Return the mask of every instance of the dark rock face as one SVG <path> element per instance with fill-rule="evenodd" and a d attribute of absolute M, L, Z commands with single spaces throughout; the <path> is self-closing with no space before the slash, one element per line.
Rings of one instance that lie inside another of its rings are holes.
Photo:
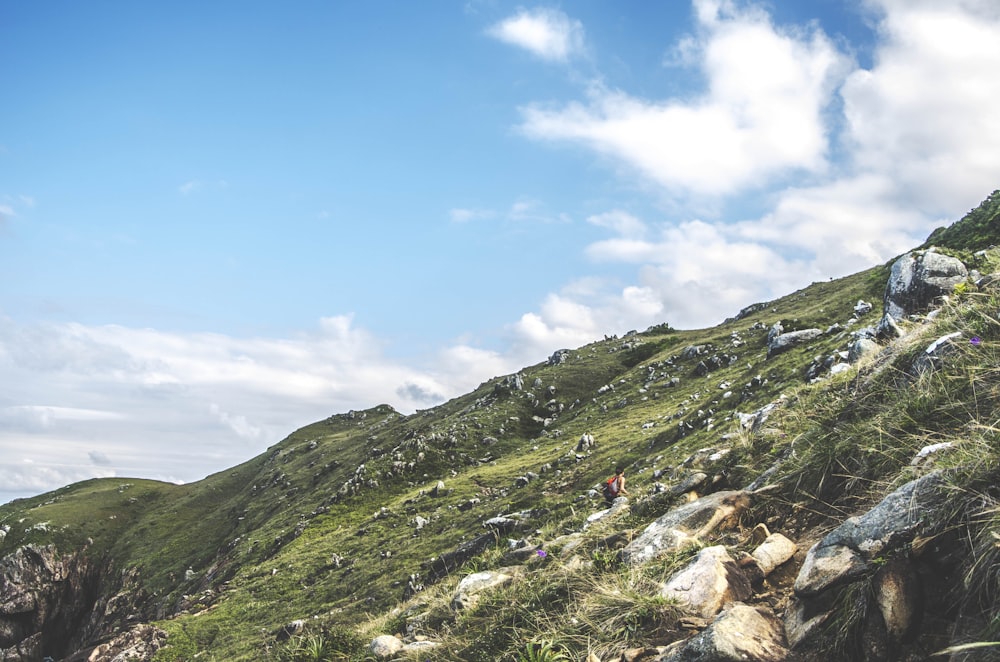
<path fill-rule="evenodd" d="M 15 650 L 23 659 L 40 659 L 44 656 L 60 659 L 70 652 L 73 641 L 97 602 L 100 570 L 81 555 L 59 556 L 54 547 L 27 546 L 18 549 L 0 561 L 0 650 L 6 656 Z"/>
<path fill-rule="evenodd" d="M 907 546 L 915 537 L 933 535 L 937 526 L 933 518 L 947 490 L 945 474 L 939 470 L 904 485 L 884 498 L 879 504 L 861 516 L 849 518 L 810 549 L 794 583 L 794 596 L 785 615 L 785 627 L 790 647 L 801 651 L 813 644 L 831 615 L 840 596 L 852 586 L 865 586 L 862 596 L 872 595 L 870 608 L 859 609 L 861 633 L 870 660 L 892 659 L 894 649 L 911 638 L 919 627 L 924 600 L 924 589 Z"/>
<path fill-rule="evenodd" d="M 133 585 L 136 578 L 128 574 L 109 578 L 109 564 L 91 559 L 83 552 L 60 555 L 54 546 L 27 545 L 0 559 L 0 660 L 41 660 L 46 657 L 62 659 L 122 629 L 130 619 L 137 618 L 143 606 L 144 594 Z"/>

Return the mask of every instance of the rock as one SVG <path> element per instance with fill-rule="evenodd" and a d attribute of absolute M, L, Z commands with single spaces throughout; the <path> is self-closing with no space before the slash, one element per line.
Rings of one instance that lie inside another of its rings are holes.
<path fill-rule="evenodd" d="M 765 577 L 793 557 L 798 548 L 796 544 L 780 533 L 771 533 L 751 554 Z"/>
<path fill-rule="evenodd" d="M 17 549 L 0 559 L 0 643 L 0 656 L 6 651 L 17 651 L 20 656 L 12 659 L 41 659 L 43 654 L 61 658 L 73 652 L 65 649 L 69 641 L 79 641 L 81 633 L 86 633 L 90 641 L 99 641 L 129 628 L 128 618 L 141 612 L 142 595 L 137 588 L 130 586 L 131 591 L 119 593 L 124 584 L 136 580 L 133 574 L 121 573 L 108 564 L 92 561 L 83 553 L 59 554 L 55 546 L 27 545 Z"/>
<path fill-rule="evenodd" d="M 165 644 L 168 636 L 166 632 L 150 624 L 142 624 L 134 627 L 126 632 L 115 637 L 110 641 L 94 648 L 85 659 L 94 662 L 125 662 L 131 660 L 151 660 L 154 656 Z"/>
<path fill-rule="evenodd" d="M 883 300 L 883 314 L 890 316 L 896 320 L 902 320 L 911 315 L 927 311 L 938 297 L 950 294 L 958 283 L 963 282 L 968 276 L 967 268 L 959 259 L 940 254 L 932 249 L 925 251 L 914 251 L 899 258 L 892 265 Z"/>
<path fill-rule="evenodd" d="M 944 357 L 956 350 L 956 346 L 953 341 L 962 336 L 961 332 L 954 332 L 940 337 L 929 345 L 920 356 L 915 359 L 912 366 L 912 373 L 919 375 L 934 369 L 939 365 Z"/>
<path fill-rule="evenodd" d="M 876 603 L 882 616 L 887 635 L 891 641 L 898 642 L 909 640 L 919 624 L 923 606 L 923 596 L 920 580 L 911 562 L 904 558 L 896 558 L 882 567 L 874 577 L 873 588 L 876 598 Z"/>
<path fill-rule="evenodd" d="M 685 642 L 681 648 L 658 659 L 657 662 L 742 662 L 748 660 L 759 662 L 779 662 L 789 658 L 781 623 L 769 609 L 755 608 L 739 603 L 732 603 L 705 630 Z"/>
<path fill-rule="evenodd" d="M 850 346 L 848 352 L 848 362 L 854 363 L 864 356 L 877 351 L 879 347 L 878 343 L 872 339 L 867 337 L 863 337 L 855 340 Z"/>
<path fill-rule="evenodd" d="M 296 619 L 279 628 L 276 635 L 276 639 L 279 641 L 285 641 L 298 634 L 305 628 L 305 621 L 301 619 Z"/>
<path fill-rule="evenodd" d="M 405 644 L 402 649 L 403 652 L 416 652 L 432 650 L 442 645 L 438 642 L 424 640 L 422 641 L 416 641 Z"/>
<path fill-rule="evenodd" d="M 886 497 L 876 506 L 860 517 L 850 517 L 810 549 L 795 582 L 794 589 L 796 594 L 802 596 L 814 595 L 834 585 L 854 580 L 863 574 L 876 556 L 889 554 L 913 539 L 918 533 L 923 534 L 928 525 L 924 518 L 943 494 L 943 473 L 939 471 L 907 483 Z"/>
<path fill-rule="evenodd" d="M 376 658 L 387 659 L 392 657 L 403 649 L 404 645 L 402 641 L 397 637 L 392 635 L 379 635 L 372 640 L 369 647 L 370 651 Z"/>
<path fill-rule="evenodd" d="M 723 491 L 711 494 L 673 509 L 653 522 L 633 541 L 623 551 L 623 560 L 627 563 L 635 565 L 648 561 L 662 553 L 679 549 L 718 528 L 736 524 L 739 516 L 751 503 L 751 494 L 744 491 Z"/>
<path fill-rule="evenodd" d="M 906 548 L 916 538 L 936 535 L 940 524 L 932 516 L 946 495 L 945 471 L 939 470 L 903 485 L 862 516 L 849 518 L 810 549 L 795 581 L 793 597 L 785 614 L 786 633 L 792 648 L 801 648 L 813 638 L 830 616 L 848 584 L 863 578 L 871 583 L 870 589 L 862 593 L 868 607 L 859 607 L 858 631 L 869 649 L 883 656 L 914 634 L 922 608 L 921 581 L 908 559 Z"/>
<path fill-rule="evenodd" d="M 853 310 L 856 316 L 860 317 L 866 314 L 872 310 L 873 306 L 872 304 L 859 299 Z"/>
<path fill-rule="evenodd" d="M 690 564 L 670 578 L 660 593 L 662 597 L 674 599 L 683 604 L 693 613 L 703 618 L 709 618 L 715 615 L 728 603 L 748 599 L 751 594 L 750 582 L 740 570 L 724 546 L 713 546 L 701 550 L 697 556 Z"/>
<path fill-rule="evenodd" d="M 815 595 L 829 587 L 841 583 L 852 581 L 862 576 L 867 567 L 865 560 L 859 553 L 849 547 L 841 545 L 830 545 L 819 548 L 819 543 L 809 551 L 797 577 L 794 587 L 796 593 L 801 596 L 810 596 Z"/>
<path fill-rule="evenodd" d="M 498 587 L 511 581 L 513 577 L 502 572 L 484 571 L 468 575 L 459 582 L 451 602 L 451 608 L 456 611 L 460 611 L 468 609 L 476 604 L 482 592 Z"/>
<path fill-rule="evenodd" d="M 892 265 L 883 300 L 883 316 L 878 326 L 878 336 L 883 337 L 900 337 L 903 333 L 897 322 L 915 314 L 927 312 L 939 297 L 950 294 L 956 285 L 968 279 L 968 272 L 964 264 L 956 258 L 943 255 L 931 249 L 926 251 L 914 251 L 899 258 Z"/>
<path fill-rule="evenodd" d="M 784 333 L 778 335 L 768 343 L 767 357 L 769 358 L 789 350 L 794 347 L 805 343 L 814 339 L 822 334 L 822 329 L 814 328 Z"/>
<path fill-rule="evenodd" d="M 610 516 L 616 515 L 627 508 L 629 501 L 627 497 L 623 496 L 618 496 L 612 503 L 611 507 L 594 513 L 587 518 L 584 528 L 593 523 Z"/>
<path fill-rule="evenodd" d="M 566 349 L 561 349 L 556 351 L 548 358 L 547 365 L 552 366 L 560 365 L 568 360 L 570 355 L 570 351 Z"/>

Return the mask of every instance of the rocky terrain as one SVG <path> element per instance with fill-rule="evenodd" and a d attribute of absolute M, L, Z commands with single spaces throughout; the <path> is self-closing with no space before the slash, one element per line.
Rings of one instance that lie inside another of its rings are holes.
<path fill-rule="evenodd" d="M 712 329 L 679 331 L 666 324 L 554 353 L 545 362 L 487 381 L 470 394 L 406 417 L 384 405 L 331 417 L 300 429 L 257 458 L 188 486 L 135 479 L 91 480 L 0 507 L 0 660 L 525 660 L 1000 660 L 1000 435 L 1000 249 L 1000 191 L 967 216 L 888 264 L 752 306 Z M 617 464 L 625 465 L 629 495 L 606 505 L 599 488 Z"/>

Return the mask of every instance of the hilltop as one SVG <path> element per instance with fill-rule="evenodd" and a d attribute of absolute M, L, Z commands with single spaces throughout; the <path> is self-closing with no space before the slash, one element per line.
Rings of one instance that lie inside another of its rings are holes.
<path fill-rule="evenodd" d="M 998 444 L 1000 311 L 1000 195 L 998 190 L 959 222 L 936 231 L 915 251 L 883 265 L 748 307 L 714 328 L 680 331 L 665 324 L 553 353 L 546 361 L 488 380 L 468 394 L 407 417 L 386 405 L 337 414 L 297 430 L 256 458 L 187 486 L 132 479 L 95 479 L 0 507 L 0 660 L 364 660 L 380 655 L 374 643 L 407 648 L 381 656 L 425 660 L 532 660 L 923 659 L 950 646 L 996 641 L 1000 627 Z M 598 489 L 617 464 L 625 465 L 630 498 L 608 508 Z M 993 659 L 1000 647 L 968 647 L 952 659 Z M 732 631 L 749 633 L 757 648 L 735 652 Z M 703 599 L 702 585 L 725 586 Z"/>

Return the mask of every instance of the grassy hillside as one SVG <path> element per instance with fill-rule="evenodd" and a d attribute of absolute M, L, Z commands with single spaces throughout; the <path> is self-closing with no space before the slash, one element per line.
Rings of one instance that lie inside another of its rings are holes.
<path fill-rule="evenodd" d="M 1000 396 L 998 295 L 965 286 L 933 323 L 915 327 L 903 342 L 846 372 L 810 383 L 806 371 L 818 360 L 846 350 L 853 330 L 877 323 L 888 267 L 880 266 L 846 278 L 815 284 L 774 301 L 759 304 L 711 329 L 680 331 L 665 325 L 564 351 L 513 376 L 496 376 L 465 396 L 406 417 L 384 405 L 330 417 L 294 432 L 259 457 L 193 484 L 180 486 L 136 479 L 91 480 L 0 507 L 0 524 L 10 528 L 0 547 L 3 555 L 25 544 L 56 544 L 62 551 L 84 548 L 121 568 L 136 568 L 155 608 L 147 617 L 170 634 L 156 660 L 365 659 L 364 645 L 374 634 L 416 630 L 443 644 L 420 659 L 518 660 L 533 642 L 548 641 L 574 658 L 679 638 L 678 609 L 649 588 L 689 557 L 685 552 L 633 571 L 620 566 L 613 552 L 616 544 L 680 501 L 655 487 L 674 484 L 698 469 L 707 473 L 711 490 L 742 488 L 773 466 L 770 491 L 754 505 L 752 518 L 805 538 L 840 521 L 912 475 L 911 459 L 930 443 L 957 442 L 938 461 L 960 469 L 970 502 L 993 503 L 990 485 L 997 472 L 996 412 Z M 447 606 L 456 583 L 470 571 L 511 566 L 507 538 L 527 538 L 548 552 L 516 563 L 522 578 L 459 615 Z M 956 251 L 974 252 L 994 243 L 999 192 L 970 214 L 970 227 L 937 231 L 929 240 Z M 619 462 L 627 466 L 633 507 L 626 517 L 584 528 L 586 518 L 604 505 L 591 491 Z M 941 370 L 915 377 L 908 368 L 930 340 L 954 330 L 983 342 L 963 345 Z M 488 518 L 516 513 L 524 523 L 451 567 L 448 554 L 485 533 Z M 814 340 L 769 359 L 766 333 L 778 321 L 786 331 L 816 327 L 824 332 Z M 981 521 L 966 527 L 977 567 L 998 559 L 989 537 L 996 513 L 983 506 Z M 740 415 L 780 402 L 763 432 L 751 436 L 740 424 Z M 993 600 L 998 588 L 992 573 L 955 600 Z M 571 563 L 563 535 L 582 531 L 583 564 Z M 290 638 L 278 636 L 284 625 L 303 618 L 305 628 Z M 875 304 L 874 311 L 851 323 L 859 299 Z M 976 258 L 987 273 L 997 256 L 991 251 Z M 593 448 L 576 449 L 583 434 L 594 436 Z M 849 651 L 850 618 L 838 645 Z"/>

